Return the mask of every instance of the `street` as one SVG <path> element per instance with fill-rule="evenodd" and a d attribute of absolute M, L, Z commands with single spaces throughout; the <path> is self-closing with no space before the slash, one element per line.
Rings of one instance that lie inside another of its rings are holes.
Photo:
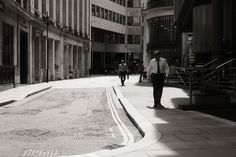
<path fill-rule="evenodd" d="M 91 78 L 86 80 L 81 79 L 80 82 L 71 84 L 70 82 L 61 84 L 58 82 L 54 85 L 52 89 L 43 92 L 27 98 L 21 101 L 4 106 L 0 108 L 0 157 L 27 157 L 31 156 L 38 157 L 44 156 L 42 157 L 65 155 L 75 155 L 87 153 L 105 149 L 113 149 L 134 143 L 142 138 L 140 134 L 127 117 L 122 107 L 115 98 L 114 93 L 111 89 L 112 84 L 114 81 L 114 77 L 107 77 L 107 82 L 102 79 L 95 79 Z"/>

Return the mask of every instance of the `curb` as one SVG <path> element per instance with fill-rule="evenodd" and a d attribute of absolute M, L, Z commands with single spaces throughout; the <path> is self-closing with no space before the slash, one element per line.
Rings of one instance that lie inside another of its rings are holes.
<path fill-rule="evenodd" d="M 51 86 L 49 87 L 47 87 L 40 90 L 34 92 L 26 95 L 25 98 L 26 98 L 39 93 L 50 89 L 51 88 L 53 87 Z"/>
<path fill-rule="evenodd" d="M 48 86 L 50 87 L 47 87 L 40 89 L 28 94 L 25 94 L 27 95 L 22 98 L 22 99 L 27 98 L 34 95 L 47 90 L 51 88 L 52 88 L 52 86 Z M 9 100 L 1 102 L 0 103 L 0 107 L 13 103 L 19 101 L 20 99 L 19 100 L 15 99 L 11 99 L 13 100 Z"/>
<path fill-rule="evenodd" d="M 119 157 L 123 156 L 121 154 L 126 155 L 126 153 L 130 153 L 135 151 L 139 151 L 141 149 L 156 143 L 161 137 L 161 133 L 147 120 L 134 108 L 132 104 L 130 104 L 128 100 L 124 97 L 123 96 L 120 90 L 115 86 L 113 86 L 113 91 L 114 91 L 117 98 L 118 99 L 127 115 L 142 135 L 143 137 L 142 139 L 133 144 L 127 145 L 127 146 L 111 150 L 102 150 L 90 153 L 78 155 L 60 156 L 58 157 L 113 157 L 119 155 Z"/>

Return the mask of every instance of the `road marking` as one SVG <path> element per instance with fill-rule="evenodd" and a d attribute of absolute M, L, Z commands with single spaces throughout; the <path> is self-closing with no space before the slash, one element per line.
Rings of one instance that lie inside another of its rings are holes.
<path fill-rule="evenodd" d="M 134 138 L 132 134 L 129 130 L 121 120 L 118 114 L 114 105 L 114 103 L 111 96 L 111 91 L 110 89 L 106 89 L 106 93 L 109 107 L 113 118 L 119 129 L 121 133 L 123 138 L 123 142 L 122 145 L 126 145 L 133 144 L 134 142 Z"/>
<path fill-rule="evenodd" d="M 43 150 L 39 150 L 35 149 L 37 150 L 29 149 L 31 150 L 25 150 L 22 156 L 21 154 L 20 157 L 55 157 L 59 155 L 59 151 L 57 150 L 46 150 L 48 151 Z"/>

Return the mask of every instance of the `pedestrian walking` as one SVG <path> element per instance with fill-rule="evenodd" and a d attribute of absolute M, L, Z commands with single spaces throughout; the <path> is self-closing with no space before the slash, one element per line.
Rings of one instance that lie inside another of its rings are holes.
<path fill-rule="evenodd" d="M 139 76 L 139 83 L 143 82 L 142 81 L 144 69 L 143 61 L 140 61 L 137 66 L 137 68 Z"/>
<path fill-rule="evenodd" d="M 147 77 L 151 79 L 153 87 L 154 106 L 154 108 L 160 109 L 164 108 L 161 103 L 161 99 L 163 90 L 164 82 L 165 77 L 168 77 L 169 71 L 169 67 L 166 59 L 161 57 L 160 56 L 160 52 L 161 51 L 157 50 L 153 53 L 154 57 L 154 58 L 150 61 L 147 72 Z"/>
<path fill-rule="evenodd" d="M 128 69 L 127 64 L 123 61 L 125 60 L 121 60 L 121 63 L 119 64 L 118 71 L 119 77 L 121 81 L 121 85 L 124 86 L 124 81 L 125 83 L 126 76 Z"/>

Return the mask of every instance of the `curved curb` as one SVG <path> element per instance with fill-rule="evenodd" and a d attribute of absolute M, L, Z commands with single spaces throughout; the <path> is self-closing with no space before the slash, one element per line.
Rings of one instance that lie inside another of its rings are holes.
<path fill-rule="evenodd" d="M 79 155 L 61 156 L 59 157 L 109 157 L 117 155 L 121 155 L 127 153 L 140 150 L 141 149 L 151 145 L 157 142 L 161 137 L 161 133 L 146 119 L 139 113 L 137 111 L 122 94 L 120 90 L 115 86 L 113 86 L 113 89 L 116 95 L 116 96 L 123 107 L 126 113 L 130 119 L 141 133 L 143 137 L 141 140 L 133 144 L 123 147 L 112 150 L 102 150 L 91 153 L 83 154 Z"/>

